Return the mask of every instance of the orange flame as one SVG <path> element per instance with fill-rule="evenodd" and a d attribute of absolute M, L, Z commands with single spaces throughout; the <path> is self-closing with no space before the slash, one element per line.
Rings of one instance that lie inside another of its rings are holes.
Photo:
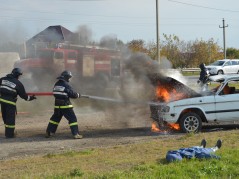
<path fill-rule="evenodd" d="M 160 132 L 160 128 L 159 130 L 158 125 L 156 122 L 152 122 L 151 131 L 154 132 Z"/>
<path fill-rule="evenodd" d="M 169 123 L 167 124 L 171 129 L 176 130 L 180 130 L 180 128 L 179 124 L 173 123 Z"/>
<path fill-rule="evenodd" d="M 161 130 L 159 127 L 157 122 L 153 121 L 152 123 L 151 130 L 153 132 L 167 132 L 167 130 Z M 180 129 L 180 128 L 179 124 L 173 123 L 167 123 L 168 131 L 170 130 L 174 130 L 179 131 Z"/>
<path fill-rule="evenodd" d="M 169 102 L 171 100 L 177 100 L 182 99 L 185 95 L 182 93 L 176 93 L 178 92 L 174 89 L 173 88 L 172 92 L 167 92 L 169 91 L 165 88 L 161 86 L 157 86 L 155 91 L 156 95 L 156 97 L 164 101 L 165 102 Z"/>
<path fill-rule="evenodd" d="M 164 88 L 162 88 L 158 86 L 156 89 L 156 96 L 160 98 L 163 98 L 164 101 L 167 102 L 170 100 L 170 95 L 166 89 Z"/>

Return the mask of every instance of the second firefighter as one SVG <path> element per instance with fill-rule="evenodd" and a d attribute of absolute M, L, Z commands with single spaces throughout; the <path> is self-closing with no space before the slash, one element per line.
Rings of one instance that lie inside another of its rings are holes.
<path fill-rule="evenodd" d="M 70 101 L 70 98 L 80 98 L 80 93 L 75 92 L 69 84 L 69 82 L 73 74 L 69 71 L 63 71 L 59 77 L 57 78 L 58 80 L 55 84 L 53 90 L 53 94 L 55 98 L 55 102 L 54 113 L 50 119 L 46 132 L 46 137 L 50 137 L 54 135 L 61 120 L 63 116 L 68 120 L 71 131 L 72 134 L 74 139 L 79 139 L 83 138 L 83 136 L 79 134 L 77 119 L 73 109 L 73 106 Z"/>

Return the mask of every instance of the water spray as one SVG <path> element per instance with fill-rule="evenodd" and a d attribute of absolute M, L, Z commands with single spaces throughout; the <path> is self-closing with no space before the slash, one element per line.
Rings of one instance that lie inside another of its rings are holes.
<path fill-rule="evenodd" d="M 152 102 L 148 101 L 148 102 L 143 101 L 129 100 L 124 100 L 112 98 L 106 97 L 95 96 L 91 95 L 86 95 L 84 94 L 79 97 L 84 98 L 86 98 L 96 100 L 111 102 L 116 103 L 127 103 L 131 104 L 148 105 L 162 105 L 162 103 L 156 102 Z M 53 92 L 28 92 L 27 94 L 29 95 L 42 96 L 53 96 Z"/>

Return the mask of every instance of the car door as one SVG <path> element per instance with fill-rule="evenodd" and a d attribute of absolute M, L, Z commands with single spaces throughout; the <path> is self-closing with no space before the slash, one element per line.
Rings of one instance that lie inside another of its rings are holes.
<path fill-rule="evenodd" d="M 215 110 L 216 112 L 215 99 L 215 95 L 210 95 L 206 96 L 203 96 L 198 98 L 194 98 L 198 100 L 194 102 L 194 104 L 192 103 L 191 105 L 189 102 L 189 104 L 193 109 L 193 107 L 198 108 L 205 112 L 206 116 L 206 118 L 210 123 L 210 121 L 214 121 L 216 119 L 216 115 Z"/>
<path fill-rule="evenodd" d="M 232 73 L 232 68 L 231 61 L 229 61 L 225 62 L 225 64 L 223 66 L 223 70 L 225 74 Z"/>
<path fill-rule="evenodd" d="M 238 93 L 234 94 L 220 94 L 220 93 L 217 95 L 215 95 L 215 101 L 216 111 L 215 109 L 216 116 L 218 121 L 224 121 L 222 122 L 231 121 L 239 120 L 239 95 Z"/>
<path fill-rule="evenodd" d="M 231 61 L 232 65 L 232 73 L 238 73 L 238 62 L 234 60 Z"/>

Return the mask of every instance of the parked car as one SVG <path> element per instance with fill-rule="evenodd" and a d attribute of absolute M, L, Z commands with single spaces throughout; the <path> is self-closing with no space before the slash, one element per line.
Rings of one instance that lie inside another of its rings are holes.
<path fill-rule="evenodd" d="M 211 64 L 207 66 L 206 67 L 211 75 L 226 74 L 238 74 L 239 72 L 239 59 L 221 59 L 223 60 L 218 60 Z"/>
<path fill-rule="evenodd" d="M 234 123 L 235 122 L 239 122 L 239 91 L 236 87 L 239 81 L 239 75 L 218 75 L 214 76 L 210 76 L 210 80 L 216 83 L 220 86 L 214 90 L 216 91 L 210 90 L 203 94 L 199 95 L 195 95 L 191 97 L 177 100 L 172 100 L 168 102 L 158 104 L 158 109 L 161 116 L 160 118 L 165 122 L 170 123 L 178 123 L 182 132 L 197 132 L 201 131 L 202 125 L 204 123 L 214 123 L 218 124 L 226 122 Z M 223 88 L 228 84 L 230 88 L 230 94 L 223 94 Z"/>

